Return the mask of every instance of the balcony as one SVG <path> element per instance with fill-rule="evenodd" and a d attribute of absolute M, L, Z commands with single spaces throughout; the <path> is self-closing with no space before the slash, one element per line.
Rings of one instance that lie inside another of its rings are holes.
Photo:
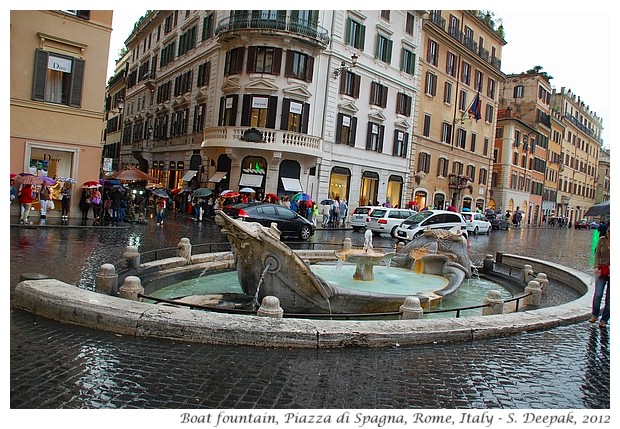
<path fill-rule="evenodd" d="M 279 152 L 283 152 L 308 155 L 318 157 L 322 156 L 321 139 L 318 137 L 296 132 L 282 130 L 266 129 L 262 128 L 256 129 L 249 127 L 234 127 L 212 127 L 204 130 L 202 147 L 225 147 L 255 149 Z M 248 139 L 248 131 L 253 130 L 252 136 L 257 138 Z"/>
<path fill-rule="evenodd" d="M 326 29 L 304 19 L 297 19 L 289 17 L 283 19 L 260 15 L 256 16 L 251 14 L 240 14 L 231 16 L 220 21 L 215 31 L 215 35 L 222 36 L 237 33 L 241 31 L 250 30 L 266 31 L 277 33 L 287 33 L 291 35 L 301 36 L 304 41 L 310 41 L 312 45 L 326 47 L 330 39 Z"/>

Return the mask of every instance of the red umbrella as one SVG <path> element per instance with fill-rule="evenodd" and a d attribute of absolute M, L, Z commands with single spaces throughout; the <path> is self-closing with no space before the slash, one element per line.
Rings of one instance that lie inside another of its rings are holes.
<path fill-rule="evenodd" d="M 139 181 L 158 182 L 158 179 L 134 167 L 129 166 L 124 169 L 111 174 L 105 177 L 110 178 L 117 179 L 121 181 Z"/>
<path fill-rule="evenodd" d="M 265 200 L 271 202 L 275 202 L 279 201 L 279 197 L 277 195 L 270 193 L 265 195 Z"/>
<path fill-rule="evenodd" d="M 101 186 L 98 181 L 85 181 L 82 186 L 83 188 L 92 189 L 97 188 Z"/>

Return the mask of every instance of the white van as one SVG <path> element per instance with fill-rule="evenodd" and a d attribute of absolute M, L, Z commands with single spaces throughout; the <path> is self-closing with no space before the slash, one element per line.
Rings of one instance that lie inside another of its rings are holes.
<path fill-rule="evenodd" d="M 463 236 L 468 237 L 466 222 L 460 214 L 451 211 L 439 210 L 425 210 L 414 215 L 405 220 L 396 230 L 396 239 L 412 240 L 417 237 L 422 235 L 426 229 L 438 229 L 449 230 L 455 227 L 459 227 Z"/>
<path fill-rule="evenodd" d="M 367 217 L 366 228 L 371 230 L 375 234 L 387 233 L 396 239 L 396 230 L 403 221 L 416 213 L 414 210 L 396 208 L 380 207 L 374 207 Z"/>

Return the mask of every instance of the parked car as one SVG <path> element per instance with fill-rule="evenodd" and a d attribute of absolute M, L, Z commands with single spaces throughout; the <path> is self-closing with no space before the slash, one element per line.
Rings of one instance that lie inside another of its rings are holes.
<path fill-rule="evenodd" d="M 590 229 L 598 229 L 600 225 L 597 221 L 590 221 L 589 226 Z"/>
<path fill-rule="evenodd" d="M 480 213 L 470 212 L 462 212 L 460 213 L 465 220 L 467 228 L 468 233 L 472 233 L 475 235 L 482 233 L 489 234 L 492 226 L 488 219 Z"/>
<path fill-rule="evenodd" d="M 461 233 L 467 238 L 468 237 L 467 226 L 463 217 L 458 213 L 442 210 L 426 210 L 415 214 L 405 220 L 396 230 L 396 235 L 398 239 L 412 240 L 423 234 L 425 229 L 438 229 L 449 230 L 455 227 L 460 228 Z"/>
<path fill-rule="evenodd" d="M 588 220 L 586 219 L 582 219 L 575 222 L 574 227 L 576 229 L 588 229 L 590 228 L 590 224 Z"/>
<path fill-rule="evenodd" d="M 374 208 L 381 208 L 376 206 L 358 206 L 351 215 L 351 220 L 350 222 L 353 230 L 358 231 L 362 229 L 362 228 L 366 228 L 366 222 L 369 215 Z"/>
<path fill-rule="evenodd" d="M 257 222 L 264 226 L 269 227 L 272 223 L 276 223 L 278 228 L 281 232 L 282 236 L 294 236 L 304 240 L 309 240 L 315 232 L 315 227 L 313 223 L 288 208 L 278 204 L 262 203 L 238 203 L 238 204 L 223 207 L 223 212 L 235 219 L 240 219 L 249 222 Z"/>
<path fill-rule="evenodd" d="M 509 220 L 505 218 L 503 214 L 487 214 L 486 217 L 489 221 L 491 224 L 493 230 L 497 230 L 504 229 L 508 230 L 510 225 L 510 221 Z"/>
<path fill-rule="evenodd" d="M 396 239 L 396 228 L 406 219 L 416 213 L 414 210 L 406 209 L 384 207 L 380 206 L 375 208 L 368 214 L 366 222 L 366 228 L 371 230 L 375 234 L 387 233 Z"/>

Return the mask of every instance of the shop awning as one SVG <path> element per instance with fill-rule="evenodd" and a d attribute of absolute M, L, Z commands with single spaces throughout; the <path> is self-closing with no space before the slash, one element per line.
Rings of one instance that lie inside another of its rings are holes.
<path fill-rule="evenodd" d="M 193 177 L 197 174 L 197 170 L 188 170 L 182 178 L 183 181 L 191 181 Z"/>
<path fill-rule="evenodd" d="M 218 183 L 226 176 L 227 172 L 223 171 L 216 171 L 208 180 L 209 182 Z"/>
<path fill-rule="evenodd" d="M 258 174 L 247 174 L 242 174 L 239 182 L 239 186 L 242 187 L 247 186 L 255 188 L 262 188 L 262 186 L 264 175 Z"/>
<path fill-rule="evenodd" d="M 281 179 L 283 186 L 286 191 L 301 192 L 303 192 L 303 189 L 300 180 L 296 178 L 291 178 L 281 177 Z"/>

